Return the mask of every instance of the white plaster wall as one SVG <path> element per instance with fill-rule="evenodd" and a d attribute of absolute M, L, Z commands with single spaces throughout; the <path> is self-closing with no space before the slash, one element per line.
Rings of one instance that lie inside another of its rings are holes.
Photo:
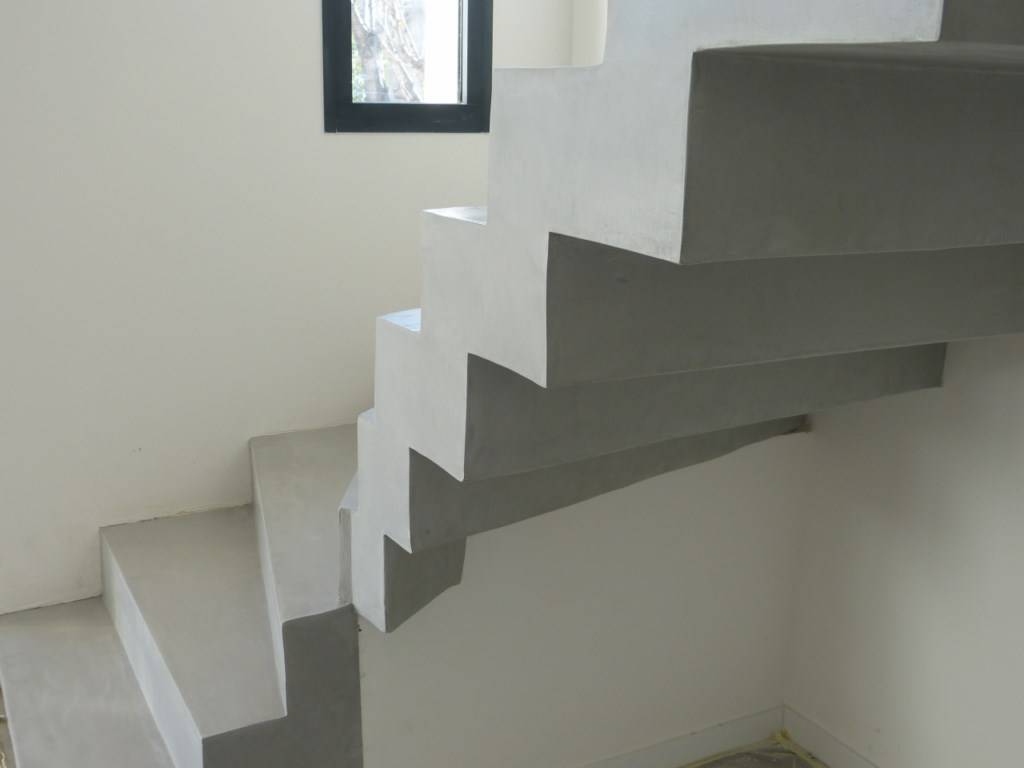
<path fill-rule="evenodd" d="M 361 657 L 367 768 L 578 768 L 778 706 L 781 702 L 790 616 L 796 515 L 792 491 L 799 483 L 809 440 L 803 434 L 755 446 L 715 462 L 675 473 L 523 524 L 470 539 L 464 585 L 451 590 L 392 635 L 383 636 L 364 622 Z"/>
<path fill-rule="evenodd" d="M 100 590 L 97 530 L 101 525 L 245 502 L 251 495 L 245 442 L 251 435 L 351 421 L 370 402 L 374 316 L 419 303 L 419 209 L 483 201 L 488 138 L 448 136 L 328 136 L 322 135 L 319 2 L 285 3 L 25 0 L 0 4 L 0 335 L 0 612 L 94 595 Z M 363 632 L 367 766 L 572 768 L 776 706 L 782 686 L 794 511 L 789 498 L 804 437 L 765 445 L 470 542 L 465 585 L 450 592 L 391 637 Z M 573 0 L 496 0 L 496 58 L 499 64 L 554 65 L 571 61 Z"/>
<path fill-rule="evenodd" d="M 17 0 L 0 4 L 0 521 L 0 612 L 95 595 L 100 588 L 96 529 L 103 525 L 243 502 L 251 498 L 245 441 L 252 435 L 349 422 L 371 403 L 374 317 L 419 303 L 419 210 L 485 200 L 487 136 L 326 136 L 322 130 L 320 3 L 220 2 L 133 0 Z M 565 65 L 571 58 L 572 0 L 496 0 L 496 58 L 498 65 Z"/>
<path fill-rule="evenodd" d="M 883 768 L 954 768 L 1021 764 L 1020 721 L 1024 706 L 1024 403 L 1024 337 L 954 345 L 949 359 L 946 390 L 844 409 L 817 420 L 815 433 L 809 437 L 808 495 L 803 503 L 794 640 L 786 702 Z"/>
<path fill-rule="evenodd" d="M 608 0 L 573 0 L 573 26 L 572 63 L 577 66 L 591 66 L 601 63 L 604 59 L 607 31 L 608 9 Z"/>

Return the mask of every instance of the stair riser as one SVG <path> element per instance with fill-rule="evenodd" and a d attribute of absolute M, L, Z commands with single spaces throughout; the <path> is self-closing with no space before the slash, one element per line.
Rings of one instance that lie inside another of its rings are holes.
<path fill-rule="evenodd" d="M 950 251 L 747 261 L 678 268 L 626 252 L 568 238 L 554 237 L 548 279 L 549 387 L 781 360 L 1024 332 L 1024 245 Z"/>
<path fill-rule="evenodd" d="M 504 369 L 473 356 L 469 363 L 465 480 L 477 480 L 561 465 L 669 440 L 818 411 L 850 403 L 941 385 L 945 354 L 943 345 L 810 358 L 756 366 L 741 366 L 546 390 Z"/>
<path fill-rule="evenodd" d="M 288 717 L 206 739 L 204 743 L 205 768 L 280 768 L 321 768 L 328 765 L 340 768 L 362 768 L 362 730 L 358 630 L 354 608 L 349 606 L 330 613 L 287 622 L 283 629 L 283 643 L 286 648 L 288 689 Z"/>
<path fill-rule="evenodd" d="M 385 531 L 384 521 L 392 519 L 395 526 L 403 529 L 406 543 L 408 539 L 409 450 L 395 450 L 395 440 L 381 440 L 375 414 L 370 412 L 360 416 L 358 446 L 360 472 L 358 509 L 350 511 L 352 546 L 351 572 L 353 601 L 359 614 L 382 631 L 393 631 L 417 612 L 448 589 L 460 583 L 465 552 L 465 541 L 458 541 L 414 555 L 395 542 Z"/>
<path fill-rule="evenodd" d="M 1024 44 L 1024 5 L 1018 0 L 945 0 L 945 10 L 942 31 L 943 40 L 966 41 L 979 41 L 1010 44 Z"/>
<path fill-rule="evenodd" d="M 385 514 L 375 506 L 371 491 L 374 486 L 362 457 L 370 454 L 379 435 L 372 425 L 361 420 L 360 441 L 361 468 L 360 487 L 360 510 L 353 514 L 353 585 L 357 611 L 382 631 L 391 632 L 461 579 L 466 536 L 507 525 L 665 473 L 717 458 L 747 445 L 802 430 L 806 422 L 802 416 L 659 444 L 623 454 L 537 472 L 473 484 L 462 484 L 420 457 L 412 456 L 414 486 L 431 506 L 420 508 L 412 537 L 423 548 L 412 555 L 372 526 Z"/>
<path fill-rule="evenodd" d="M 779 3 L 765 0 L 615 0 L 610 4 L 606 61 L 603 67 L 561 71 L 533 70 L 500 70 L 495 74 L 490 153 L 490 225 L 506 219 L 513 229 L 513 237 L 492 242 L 493 250 L 504 249 L 514 258 L 532 259 L 539 254 L 527 250 L 529 238 L 541 233 L 560 232 L 592 239 L 671 261 L 689 258 L 681 245 L 686 136 L 691 58 L 695 51 L 723 45 L 810 41 L 937 40 L 941 21 L 943 0 L 788 0 Z"/>
<path fill-rule="evenodd" d="M 769 60 L 754 54 L 740 55 L 725 50 L 700 52 L 694 57 L 683 248 L 687 262 L 923 250 L 1024 242 L 1024 220 L 1019 215 L 1019 202 L 1024 195 L 1024 143 L 1019 140 L 1024 118 L 1024 77 L 981 70 L 833 64 Z"/>
<path fill-rule="evenodd" d="M 412 461 L 411 496 L 412 540 L 415 548 L 426 550 L 454 540 L 506 526 L 596 497 L 666 473 L 719 458 L 746 446 L 772 438 L 801 431 L 806 423 L 802 416 L 675 440 L 573 464 L 478 482 L 460 483 L 435 465 L 415 454 Z"/>
<path fill-rule="evenodd" d="M 108 544 L 101 535 L 104 601 L 157 727 L 165 743 L 176 768 L 203 768 L 202 739 L 185 702 L 167 666 Z"/>

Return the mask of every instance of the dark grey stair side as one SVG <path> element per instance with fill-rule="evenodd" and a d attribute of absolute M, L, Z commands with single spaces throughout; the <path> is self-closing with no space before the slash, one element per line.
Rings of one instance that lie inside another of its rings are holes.
<path fill-rule="evenodd" d="M 548 384 L 552 387 L 875 349 L 883 349 L 1024 332 L 1024 245 L 957 250 L 760 260 L 681 266 L 649 259 L 630 252 L 562 236 L 552 236 L 548 270 Z"/>
<path fill-rule="evenodd" d="M 459 482 L 432 462 L 412 451 L 410 459 L 410 499 L 411 535 L 414 550 L 424 550 L 413 557 L 441 550 L 431 549 L 466 537 L 512 524 L 622 488 L 662 474 L 715 459 L 754 443 L 805 430 L 805 417 L 796 417 L 678 439 L 561 466 L 473 482 Z"/>
<path fill-rule="evenodd" d="M 156 722 L 179 768 L 275 768 L 281 765 L 308 768 L 335 765 L 341 768 L 362 767 L 361 705 L 356 617 L 352 606 L 272 625 L 267 609 L 255 522 L 251 508 L 243 507 L 114 527 L 102 530 L 105 597 L 128 656 Z M 272 639 L 273 632 L 282 632 L 286 690 L 281 692 Z"/>
<path fill-rule="evenodd" d="M 1024 4 L 1019 0 L 946 0 L 945 4 L 942 31 L 942 39 L 952 41 L 975 41 L 1014 44 L 1024 44 Z"/>
<path fill-rule="evenodd" d="M 815 412 L 851 403 L 941 385 L 946 351 L 943 345 L 918 347 L 823 356 L 748 366 L 735 366 L 636 379 L 626 379 L 547 389 L 498 365 L 474 356 L 469 359 L 467 393 L 465 480 L 471 481 L 561 465 L 678 438 Z"/>
<path fill-rule="evenodd" d="M 683 261 L 689 263 L 757 258 L 943 249 L 1024 242 L 1024 141 L 1024 47 L 976 43 L 939 42 L 842 45 L 788 45 L 703 50 L 694 56 L 687 167 Z"/>
<path fill-rule="evenodd" d="M 17 768 L 174 768 L 107 612 L 99 598 L 85 601 L 0 617 L 0 684 L 4 691 L 15 751 L 14 760 Z"/>

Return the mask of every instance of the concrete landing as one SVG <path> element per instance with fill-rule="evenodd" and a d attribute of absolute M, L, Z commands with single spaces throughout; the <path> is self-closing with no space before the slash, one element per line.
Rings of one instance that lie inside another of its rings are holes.
<path fill-rule="evenodd" d="M 173 768 L 109 617 L 100 599 L 0 617 L 0 677 L 16 748 L 13 762 L 8 754 L 8 767 L 31 768 Z"/>

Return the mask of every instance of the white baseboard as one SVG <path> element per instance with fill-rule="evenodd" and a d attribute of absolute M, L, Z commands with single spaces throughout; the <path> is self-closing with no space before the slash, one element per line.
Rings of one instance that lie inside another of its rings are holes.
<path fill-rule="evenodd" d="M 587 768 L 679 768 L 717 754 L 733 750 L 768 739 L 779 732 L 783 726 L 783 707 L 779 706 L 766 711 L 718 725 L 702 731 L 681 737 L 624 755 L 594 763 Z M 846 768 L 843 766 L 835 766 L 831 768 Z"/>
<path fill-rule="evenodd" d="M 839 740 L 823 727 L 787 706 L 783 708 L 783 725 L 794 742 L 812 754 L 830 768 L 877 768 L 879 767 Z"/>

